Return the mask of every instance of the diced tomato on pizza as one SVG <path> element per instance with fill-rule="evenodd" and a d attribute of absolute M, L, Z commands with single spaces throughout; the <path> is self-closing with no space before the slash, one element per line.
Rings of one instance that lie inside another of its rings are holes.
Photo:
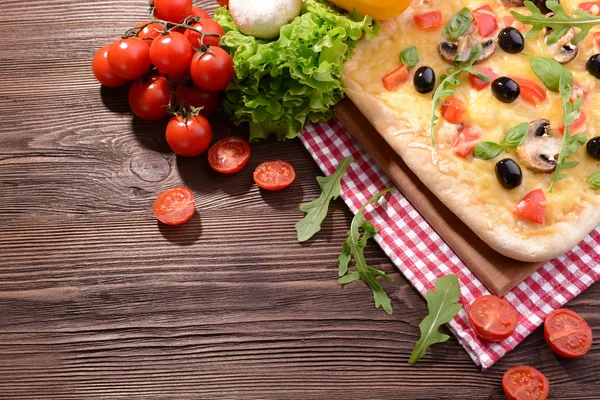
<path fill-rule="evenodd" d="M 492 81 L 496 79 L 498 76 L 492 69 L 488 68 L 474 67 L 475 70 L 486 75 L 490 78 L 488 82 L 485 82 L 475 75 L 469 73 L 469 80 L 472 87 L 477 90 L 480 91 L 484 89 L 490 85 Z"/>
<path fill-rule="evenodd" d="M 382 78 L 382 82 L 384 86 L 387 91 L 395 91 L 400 87 L 408 80 L 409 72 L 408 68 L 403 65 L 398 68 L 390 73 L 386 75 Z"/>
<path fill-rule="evenodd" d="M 513 214 L 530 221 L 540 224 L 544 224 L 545 220 L 545 213 L 547 205 L 544 193 L 541 189 L 536 189 L 525 196 L 519 203 L 513 211 Z"/>
<path fill-rule="evenodd" d="M 464 158 L 471 154 L 476 145 L 480 142 L 482 135 L 482 129 L 475 125 L 467 125 L 460 131 L 456 140 L 452 147 L 452 151 L 457 155 Z"/>
<path fill-rule="evenodd" d="M 491 36 L 498 28 L 497 18 L 496 15 L 490 6 L 491 5 L 486 4 L 472 11 L 473 19 L 476 26 L 478 30 L 480 36 L 484 38 Z"/>
<path fill-rule="evenodd" d="M 430 12 L 423 13 L 414 16 L 414 20 L 417 25 L 421 30 L 426 31 L 433 31 L 442 28 L 443 24 L 442 17 L 442 13 L 439 11 L 432 11 Z"/>
<path fill-rule="evenodd" d="M 519 77 L 512 77 L 512 79 L 518 83 L 520 87 L 520 97 L 527 102 L 531 104 L 536 105 L 546 100 L 547 96 L 546 90 L 536 83 L 528 79 Z"/>
<path fill-rule="evenodd" d="M 600 14 L 600 2 L 585 2 L 579 4 L 579 9 L 586 11 L 595 16 L 599 16 Z"/>
<path fill-rule="evenodd" d="M 466 109 L 465 103 L 459 98 L 455 96 L 451 96 L 442 104 L 440 112 L 442 117 L 448 122 L 452 124 L 463 124 L 464 116 Z"/>

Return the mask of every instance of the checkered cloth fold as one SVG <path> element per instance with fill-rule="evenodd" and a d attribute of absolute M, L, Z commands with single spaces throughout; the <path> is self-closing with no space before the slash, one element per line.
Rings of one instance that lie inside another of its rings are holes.
<path fill-rule="evenodd" d="M 537 328 L 552 310 L 559 308 L 586 289 L 600 278 L 600 230 L 594 231 L 572 250 L 559 258 L 550 261 L 508 293 L 505 297 L 518 311 L 520 315 L 516 332 L 504 342 L 492 344 L 480 341 L 470 327 L 465 309 L 477 298 L 489 293 L 482 283 L 465 265 L 403 196 L 400 192 L 394 191 L 391 195 L 387 195 L 376 208 L 369 207 L 364 215 L 380 230 L 375 239 L 399 270 L 422 295 L 434 288 L 436 279 L 452 272 L 458 276 L 461 286 L 461 301 L 463 309 L 450 324 L 450 328 L 476 364 L 486 370 Z M 349 167 L 342 183 L 342 197 L 354 214 L 373 194 L 394 184 L 341 125 L 337 120 L 333 119 L 326 124 L 307 126 L 299 137 L 326 176 L 332 174 L 343 157 L 350 156 L 357 161 Z"/>

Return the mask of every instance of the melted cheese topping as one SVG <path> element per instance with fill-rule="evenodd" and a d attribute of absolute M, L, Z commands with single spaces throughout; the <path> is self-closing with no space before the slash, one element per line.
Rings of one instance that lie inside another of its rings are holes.
<path fill-rule="evenodd" d="M 586 205 L 600 204 L 600 193 L 591 191 L 586 182 L 587 178 L 600 168 L 600 163 L 587 156 L 585 146 L 567 159 L 580 161 L 580 166 L 565 171 L 569 178 L 557 182 L 552 194 L 547 192 L 552 177 L 552 173 L 534 173 L 521 164 L 524 183 L 514 190 L 505 190 L 497 181 L 494 170 L 496 162 L 507 157 L 518 159 L 515 152 L 504 153 L 494 160 L 486 161 L 475 159 L 471 156 L 465 159 L 454 155 L 450 149 L 456 137 L 457 127 L 440 119 L 436 126 L 436 149 L 434 158 L 442 173 L 468 183 L 473 189 L 473 196 L 464 202 L 485 205 L 489 221 L 507 225 L 527 236 L 551 234 L 554 223 L 576 219 Z M 510 15 L 510 9 L 528 15 L 525 7 L 509 8 L 500 0 L 416 0 L 408 11 L 399 17 L 383 24 L 382 37 L 363 49 L 353 60 L 358 67 L 345 72 L 365 90 L 382 100 L 395 110 L 396 117 L 408 123 L 407 132 L 417 131 L 415 142 L 430 146 L 429 129 L 433 94 L 418 94 L 412 83 L 413 68 L 408 82 L 395 92 L 387 92 L 382 85 L 381 78 L 401 65 L 398 56 L 402 49 L 410 45 L 416 45 L 421 58 L 419 66 L 426 65 L 434 69 L 438 78 L 451 66 L 438 55 L 438 46 L 444 39 L 440 31 L 422 32 L 413 21 L 413 15 L 434 10 L 442 11 L 444 24 L 462 7 L 467 6 L 472 10 L 488 3 L 495 11 L 500 31 L 504 26 L 503 17 Z M 465 72 L 461 77 L 462 83 L 455 94 L 467 104 L 467 113 L 464 124 L 476 124 L 483 129 L 482 141 L 501 141 L 506 131 L 520 123 L 542 118 L 549 119 L 556 130 L 563 122 L 560 95 L 547 90 L 547 99 L 535 107 L 520 98 L 512 104 L 505 104 L 494 98 L 489 86 L 480 92 L 473 89 Z M 594 106 L 600 103 L 599 81 L 586 71 L 585 65 L 588 58 L 599 51 L 594 48 L 593 35 L 600 30 L 600 26 L 593 30 L 583 42 L 579 43 L 579 55 L 567 65 L 574 76 L 574 82 L 589 92 L 583 109 L 587 116 L 586 132 L 589 138 L 600 135 L 600 109 Z M 475 66 L 490 68 L 499 76 L 523 77 L 531 80 L 546 89 L 530 68 L 527 54 L 552 57 L 541 33 L 537 38 L 527 40 L 524 52 L 520 54 L 507 54 L 497 45 L 493 57 Z M 513 215 L 512 211 L 526 194 L 537 188 L 544 190 L 548 204 L 546 212 L 546 224 L 542 226 L 525 221 Z M 582 1 L 566 0 L 560 2 L 569 11 L 577 8 Z M 529 28 L 516 24 L 523 34 Z M 412 143 L 413 151 L 424 151 Z M 496 39 L 496 34 L 489 37 Z"/>

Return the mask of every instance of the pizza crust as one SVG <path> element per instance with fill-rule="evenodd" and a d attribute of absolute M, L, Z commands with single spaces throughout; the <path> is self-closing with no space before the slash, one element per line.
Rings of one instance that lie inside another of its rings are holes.
<path fill-rule="evenodd" d="M 487 210 L 485 204 L 470 204 L 465 201 L 472 196 L 473 190 L 470 185 L 448 174 L 441 173 L 440 168 L 432 157 L 433 148 L 424 144 L 428 127 L 421 126 L 414 129 L 407 120 L 402 118 L 399 113 L 354 79 L 352 73 L 345 73 L 342 80 L 347 95 L 361 111 L 386 141 L 400 156 L 425 185 L 453 212 L 484 241 L 501 254 L 514 259 L 529 262 L 545 261 L 561 255 L 571 249 L 600 224 L 600 209 L 591 204 L 585 204 L 577 219 L 555 223 L 553 233 L 528 236 L 506 224 L 492 223 L 485 217 Z M 362 52 L 366 54 L 381 43 L 394 29 L 393 25 L 401 23 L 399 19 L 385 22 L 384 29 L 380 37 L 372 41 L 360 43 L 354 57 L 345 63 L 345 72 L 353 72 L 359 70 L 361 65 L 360 56 Z"/>

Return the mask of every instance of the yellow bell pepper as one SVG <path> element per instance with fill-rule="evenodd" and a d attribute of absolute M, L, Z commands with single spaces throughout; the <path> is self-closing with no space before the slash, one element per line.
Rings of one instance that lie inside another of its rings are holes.
<path fill-rule="evenodd" d="M 343 9 L 350 11 L 354 9 L 358 12 L 364 15 L 368 15 L 377 20 L 385 20 L 393 18 L 400 14 L 411 4 L 412 0 L 330 0 Z"/>

